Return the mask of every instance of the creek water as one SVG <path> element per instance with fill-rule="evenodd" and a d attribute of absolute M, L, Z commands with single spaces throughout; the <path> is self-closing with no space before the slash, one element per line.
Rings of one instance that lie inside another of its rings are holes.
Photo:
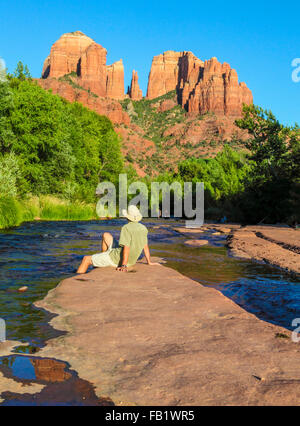
<path fill-rule="evenodd" d="M 20 227 L 7 231 L 0 231 L 0 317 L 6 321 L 7 340 L 17 340 L 24 343 L 15 349 L 16 356 L 0 358 L 0 372 L 4 367 L 18 380 L 24 380 L 13 372 L 13 366 L 21 361 L 23 372 L 33 368 L 29 355 L 38 352 L 48 339 L 55 337 L 60 334 L 48 325 L 51 315 L 47 312 L 34 307 L 34 302 L 41 299 L 64 278 L 74 275 L 83 255 L 93 254 L 100 251 L 101 234 L 106 231 L 111 232 L 117 240 L 121 227 L 126 223 L 122 220 L 112 221 L 68 222 L 43 222 L 25 223 Z M 188 247 L 183 243 L 188 239 L 171 228 L 179 223 L 166 220 L 161 222 L 148 220 L 145 223 L 149 230 L 149 239 L 152 255 L 165 259 L 166 265 L 173 268 L 192 279 L 204 285 L 214 287 L 238 304 L 261 319 L 291 329 L 291 320 L 300 317 L 300 280 L 273 267 L 236 259 L 229 257 L 225 245 L 226 236 L 214 236 L 210 233 L 203 233 L 201 238 L 208 240 L 210 244 L 199 248 Z M 26 402 L 14 395 L 6 398 L 6 404 L 14 403 L 35 404 L 45 402 L 53 386 L 48 384 L 47 390 L 40 399 L 31 399 Z M 63 382 L 63 386 L 68 387 L 72 381 L 81 380 L 71 372 L 68 380 Z M 89 387 L 86 405 L 96 403 Z M 27 285 L 28 291 L 20 294 L 17 289 Z M 24 362 L 22 354 L 26 354 L 28 359 Z M 65 401 L 65 405 L 72 405 L 71 401 Z M 107 405 L 106 401 L 100 401 L 100 405 Z M 78 401 L 76 394 L 72 401 Z M 158 228 L 161 223 L 164 227 Z M 7 364 L 11 365 L 10 371 Z"/>

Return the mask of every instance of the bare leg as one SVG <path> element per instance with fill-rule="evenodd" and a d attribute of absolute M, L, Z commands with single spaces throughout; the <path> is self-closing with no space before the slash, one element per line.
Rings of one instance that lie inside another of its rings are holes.
<path fill-rule="evenodd" d="M 113 237 L 109 232 L 108 234 L 107 232 L 103 234 L 102 241 L 102 252 L 106 252 L 111 245 L 113 241 Z"/>
<path fill-rule="evenodd" d="M 85 256 L 83 259 L 81 264 L 77 272 L 79 274 L 85 274 L 89 267 L 90 266 L 92 265 L 92 257 L 90 256 Z M 113 241 L 113 236 L 109 233 L 104 233 L 102 239 L 102 252 L 106 252 L 111 245 Z"/>
<path fill-rule="evenodd" d="M 85 256 L 77 272 L 79 274 L 85 274 L 87 270 L 92 264 L 92 257 L 90 256 Z"/>

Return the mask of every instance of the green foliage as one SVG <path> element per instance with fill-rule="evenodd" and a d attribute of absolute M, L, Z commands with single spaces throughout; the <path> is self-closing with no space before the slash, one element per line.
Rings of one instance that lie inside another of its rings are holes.
<path fill-rule="evenodd" d="M 2 153 L 9 152 L 13 143 L 15 139 L 15 136 L 12 131 L 11 126 L 10 119 L 10 115 L 14 108 L 13 93 L 9 86 L 8 82 L 4 79 L 0 81 L 0 152 Z"/>
<path fill-rule="evenodd" d="M 44 90 L 34 83 L 26 80 L 11 79 L 2 91 L 0 85 L 0 110 L 5 120 L 4 125 L 0 120 L 0 135 L 9 133 L 10 137 L 2 137 L 0 153 L 13 152 L 18 158 L 23 180 L 20 184 L 20 190 L 38 195 L 43 194 L 62 194 L 90 201 L 94 200 L 95 189 L 99 180 L 108 179 L 114 181 L 123 169 L 123 161 L 120 149 L 120 141 L 108 117 L 101 116 L 76 103 L 72 104 Z"/>
<path fill-rule="evenodd" d="M 31 220 L 36 216 L 46 219 L 90 219 L 95 217 L 96 188 L 99 182 L 105 180 L 117 182 L 119 175 L 124 169 L 119 136 L 115 132 L 112 124 L 107 117 L 101 116 L 77 103 L 72 104 L 57 96 L 40 88 L 31 78 L 28 68 L 20 62 L 14 74 L 7 79 L 1 77 L 0 86 L 0 195 L 1 199 L 0 220 L 0 227 L 15 226 L 23 220 Z M 40 197 L 40 201 L 30 205 L 26 193 Z M 54 202 L 43 196 L 53 194 L 65 200 Z M 69 78 L 76 77 L 72 74 Z"/>
<path fill-rule="evenodd" d="M 16 199 L 12 197 L 4 197 L 0 196 L 0 229 L 6 229 L 15 226 L 19 225 L 23 220 L 22 207 Z"/>
<path fill-rule="evenodd" d="M 3 155 L 2 159 L 0 156 L 0 195 L 3 197 L 16 197 L 18 193 L 17 183 L 21 176 L 18 159 L 13 153 Z"/>
<path fill-rule="evenodd" d="M 290 127 L 286 127 L 279 123 L 271 111 L 264 111 L 261 107 L 253 106 L 244 106 L 244 115 L 241 120 L 237 120 L 236 124 L 243 129 L 247 129 L 251 137 L 245 144 L 250 151 L 249 158 L 255 162 L 255 167 L 252 168 L 245 182 L 245 192 L 241 194 L 240 201 L 241 207 L 244 211 L 245 217 L 248 222 L 265 222 L 274 223 L 287 220 L 288 218 L 299 214 L 295 209 L 294 199 L 296 198 L 297 186 L 296 180 L 300 178 L 300 134 L 298 126 Z"/>
<path fill-rule="evenodd" d="M 242 220 L 243 216 L 239 209 L 232 200 L 239 194 L 244 192 L 244 180 L 251 169 L 251 162 L 247 161 L 246 156 L 243 152 L 238 152 L 233 150 L 226 144 L 222 151 L 214 158 L 191 158 L 182 162 L 178 166 L 178 173 L 173 175 L 172 180 L 177 180 L 182 182 L 203 182 L 205 190 L 205 210 L 206 218 L 216 220 L 220 219 L 225 215 L 231 220 Z"/>
<path fill-rule="evenodd" d="M 95 205 L 89 205 L 76 201 L 72 203 L 64 200 L 60 200 L 53 197 L 40 197 L 40 218 L 44 220 L 90 220 L 96 218 L 96 214 Z"/>
<path fill-rule="evenodd" d="M 90 220 L 96 218 L 96 204 L 88 204 L 77 201 L 72 202 L 51 196 L 43 196 L 39 197 L 32 197 L 21 200 L 18 201 L 15 197 L 0 197 L 0 229 L 6 229 L 16 226 L 25 221 L 31 221 L 37 218 L 44 220 Z"/>
<path fill-rule="evenodd" d="M 139 101 L 132 101 L 128 98 L 121 102 L 123 108 L 130 116 L 132 121 L 145 130 L 145 137 L 153 141 L 160 148 L 165 140 L 168 140 L 164 136 L 164 132 L 168 127 L 184 121 L 185 117 L 185 111 L 179 104 L 164 112 L 158 110 L 159 105 L 165 100 L 176 100 L 176 91 L 172 91 L 162 96 L 154 99 L 143 99 Z"/>
<path fill-rule="evenodd" d="M 229 197 L 243 190 L 243 180 L 244 178 L 250 170 L 250 166 L 246 161 L 245 154 L 233 151 L 229 146 L 225 146 L 222 152 L 220 152 L 215 158 L 203 159 L 205 158 L 196 159 L 194 158 L 186 160 L 179 164 L 177 177 L 186 182 L 204 182 L 205 189 L 210 199 L 217 200 L 223 197 Z"/>
<path fill-rule="evenodd" d="M 244 106 L 244 118 L 237 120 L 238 127 L 248 130 L 250 137 L 244 144 L 248 152 L 235 151 L 227 144 L 214 159 L 197 158 L 189 158 L 178 165 L 178 173 L 171 174 L 171 181 L 176 180 L 183 182 L 204 182 L 205 188 L 205 206 L 207 219 L 220 219 L 225 214 L 229 220 L 240 221 L 247 223 L 258 223 L 262 221 L 268 223 L 275 223 L 281 221 L 286 221 L 292 224 L 298 223 L 300 219 L 300 136 L 299 126 L 286 127 L 279 123 L 272 113 L 255 106 Z M 241 144 L 243 142 L 233 140 L 231 145 Z"/>
<path fill-rule="evenodd" d="M 30 73 L 27 65 L 24 66 L 22 62 L 20 60 L 17 65 L 17 67 L 14 73 L 15 78 L 19 79 L 19 80 L 23 81 L 27 79 L 31 80 L 31 75 Z"/>

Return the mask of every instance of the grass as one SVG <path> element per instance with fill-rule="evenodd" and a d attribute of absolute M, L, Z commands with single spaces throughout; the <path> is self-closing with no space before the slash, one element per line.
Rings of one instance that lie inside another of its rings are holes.
<path fill-rule="evenodd" d="M 0 229 L 6 229 L 17 226 L 26 221 L 32 221 L 36 219 L 53 221 L 64 220 L 74 221 L 77 220 L 89 220 L 96 219 L 96 212 L 94 204 L 86 204 L 78 201 L 72 202 L 52 196 L 43 196 L 39 197 L 34 197 L 24 200 L 19 200 L 9 197 L 0 197 Z"/>
<path fill-rule="evenodd" d="M 18 201 L 11 197 L 0 197 L 0 229 L 5 229 L 10 228 L 14 226 L 18 226 L 23 221 L 22 206 Z"/>
<path fill-rule="evenodd" d="M 96 217 L 95 205 L 82 203 L 78 201 L 70 202 L 63 200 L 58 199 L 54 197 L 48 196 L 46 197 L 41 197 L 40 202 L 40 219 L 45 220 L 88 220 L 95 219 Z"/>

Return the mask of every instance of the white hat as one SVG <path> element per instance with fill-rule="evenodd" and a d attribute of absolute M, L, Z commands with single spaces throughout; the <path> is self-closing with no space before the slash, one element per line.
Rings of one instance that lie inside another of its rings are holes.
<path fill-rule="evenodd" d="M 138 208 L 134 205 L 130 205 L 128 208 L 128 210 L 123 210 L 122 212 L 122 216 L 126 217 L 129 221 L 134 222 L 140 222 L 142 219 L 143 218 Z"/>

